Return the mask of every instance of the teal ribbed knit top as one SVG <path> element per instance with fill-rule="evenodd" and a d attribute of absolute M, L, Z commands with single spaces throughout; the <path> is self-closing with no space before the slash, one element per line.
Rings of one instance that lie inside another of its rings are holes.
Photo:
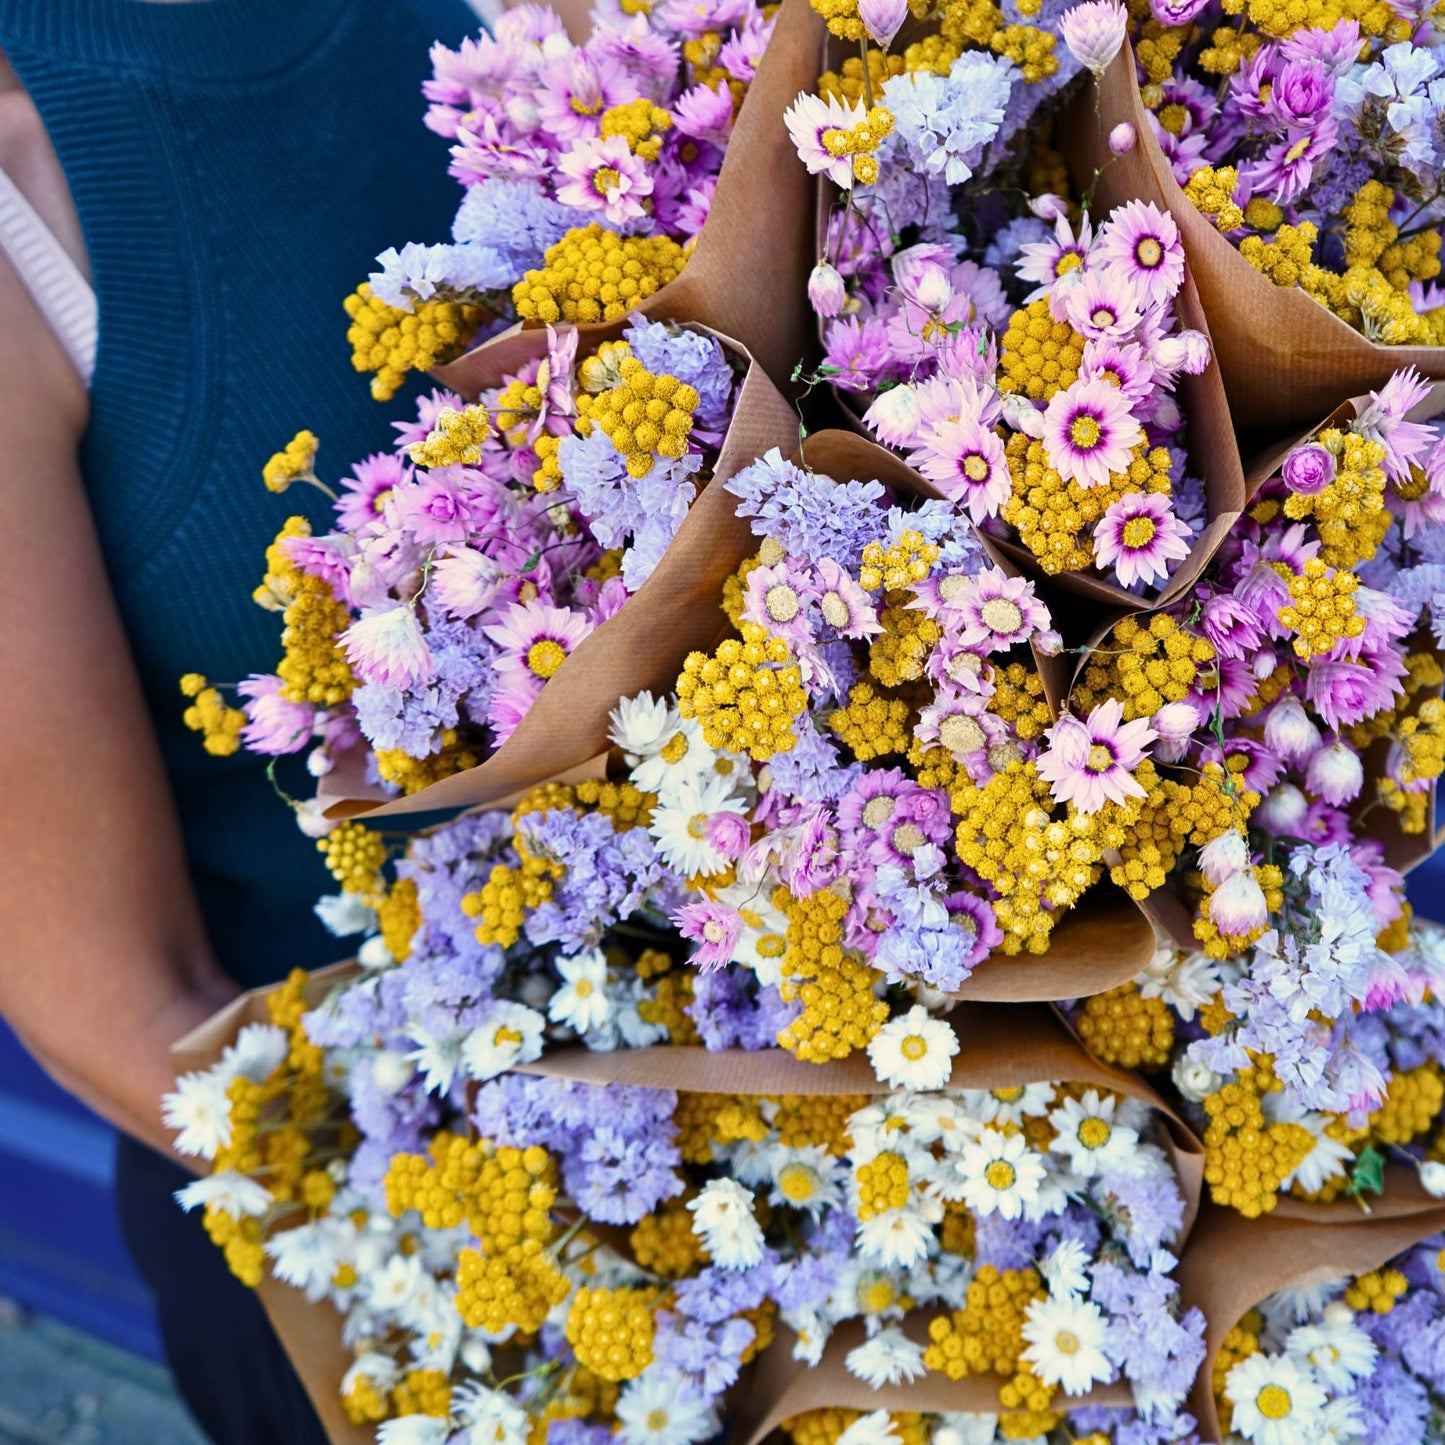
<path fill-rule="evenodd" d="M 249 600 L 264 570 L 264 550 L 288 514 L 303 510 L 324 530 L 326 501 L 310 487 L 272 496 L 260 483 L 260 465 L 303 426 L 321 437 L 323 474 L 390 445 L 389 421 L 404 414 L 405 399 L 379 406 L 350 364 L 341 302 L 386 245 L 444 238 L 460 192 L 446 174 L 446 143 L 423 129 L 420 87 L 434 40 L 453 45 L 480 25 L 462 0 L 0 0 L 0 43 L 38 108 L 70 184 L 89 254 L 99 305 L 99 342 L 82 466 L 112 581 L 172 778 L 197 888 L 221 963 L 248 986 L 341 956 L 347 946 L 322 931 L 311 905 L 335 886 L 253 755 L 214 759 L 182 725 L 178 677 L 190 670 L 227 683 L 276 667 L 281 620 Z M 307 796 L 314 786 L 294 758 L 280 772 L 292 796 Z"/>

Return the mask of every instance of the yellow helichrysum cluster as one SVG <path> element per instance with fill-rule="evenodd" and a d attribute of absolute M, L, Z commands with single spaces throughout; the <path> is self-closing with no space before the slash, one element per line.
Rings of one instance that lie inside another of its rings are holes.
<path fill-rule="evenodd" d="M 657 1295 L 640 1289 L 625 1287 L 613 1289 L 583 1287 L 575 1293 L 568 1314 L 564 1331 L 578 1361 L 604 1379 L 618 1382 L 636 1378 L 652 1361 L 655 1326 L 653 1310 Z"/>
<path fill-rule="evenodd" d="M 1201 671 L 1216 660 L 1215 650 L 1207 639 L 1184 628 L 1177 619 L 1165 612 L 1146 617 L 1130 616 L 1116 624 L 1107 642 L 1091 655 L 1070 696 L 1073 709 L 1088 711 L 1111 696 L 1122 704 L 1124 720 L 1153 716 L 1164 704 L 1181 700 L 1197 687 L 1202 688 Z"/>
<path fill-rule="evenodd" d="M 1228 1375 L 1235 1365 L 1259 1352 L 1259 1333 L 1264 1327 L 1263 1317 L 1258 1310 L 1251 1310 L 1234 1326 L 1228 1331 L 1215 1359 L 1211 1375 L 1211 1387 L 1221 1425 L 1226 1432 L 1231 1428 L 1233 1407 L 1224 1393 Z"/>
<path fill-rule="evenodd" d="M 1077 381 L 1085 339 L 1066 322 L 1054 320 L 1047 297 L 1029 303 L 1012 314 L 1000 344 L 998 388 L 1001 393 L 1022 395 L 1034 400 L 1047 401 Z"/>
<path fill-rule="evenodd" d="M 449 1416 L 451 1397 L 450 1379 L 446 1372 L 436 1369 L 413 1369 L 406 1372 L 392 1389 L 392 1407 L 397 1416 L 423 1415 L 443 1419 Z"/>
<path fill-rule="evenodd" d="M 326 867 L 344 891 L 368 900 L 380 899 L 386 887 L 381 871 L 387 859 L 387 846 L 382 835 L 354 819 L 339 824 L 328 834 L 317 840 L 317 848 L 324 856 Z"/>
<path fill-rule="evenodd" d="M 906 752 L 909 746 L 909 704 L 902 698 L 891 694 L 863 678 L 851 686 L 846 705 L 834 711 L 829 717 L 829 727 L 853 752 L 857 759 L 864 762 L 892 754 Z"/>
<path fill-rule="evenodd" d="M 857 0 L 810 0 L 811 7 L 826 22 L 829 32 L 840 39 L 855 42 L 865 41 L 867 32 L 857 10 Z"/>
<path fill-rule="evenodd" d="M 1214 1202 L 1252 1219 L 1275 1209 L 1283 1181 L 1315 1146 L 1310 1130 L 1299 1123 L 1267 1122 L 1262 1100 L 1282 1087 L 1267 1056 L 1254 1056 L 1254 1064 L 1202 1101 L 1209 1122 L 1204 1134 L 1205 1176 Z"/>
<path fill-rule="evenodd" d="M 689 973 L 670 970 L 656 974 L 652 995 L 638 998 L 636 1006 L 639 1016 L 645 1023 L 665 1029 L 669 1043 L 675 1046 L 699 1045 L 702 1041 L 693 1018 L 687 1011 L 694 1001 L 693 979 Z"/>
<path fill-rule="evenodd" d="M 1399 1071 L 1390 1079 L 1383 1102 L 1370 1116 L 1368 1130 L 1371 1141 L 1388 1146 L 1402 1146 L 1429 1132 L 1439 1118 L 1445 1099 L 1445 1080 L 1437 1063 L 1431 1060 L 1413 1069 Z"/>
<path fill-rule="evenodd" d="M 1393 190 L 1373 178 L 1363 184 L 1343 213 L 1346 219 L 1345 258 L 1347 273 L 1358 269 L 1374 269 L 1399 293 L 1406 294 L 1412 281 L 1427 282 L 1435 280 L 1441 273 L 1441 236 L 1439 230 L 1427 229 L 1401 240 L 1399 228 L 1389 217 L 1396 198 Z"/>
<path fill-rule="evenodd" d="M 423 920 L 416 881 L 411 878 L 402 878 L 393 883 L 376 909 L 381 937 L 389 952 L 398 963 L 404 962 L 411 952 L 412 941 Z"/>
<path fill-rule="evenodd" d="M 666 1201 L 636 1224 L 628 1237 L 632 1255 L 642 1267 L 665 1279 L 679 1279 L 689 1274 L 709 1260 L 705 1245 L 692 1228 L 693 1219 L 683 1199 Z"/>
<path fill-rule="evenodd" d="M 1426 785 L 1445 774 L 1445 702 L 1438 698 L 1427 698 L 1414 714 L 1399 721 L 1395 738 L 1398 751 L 1397 777 L 1383 776 L 1378 781 L 1377 788 L 1382 803 L 1400 815 L 1401 831 L 1417 834 L 1427 831 L 1430 793 Z"/>
<path fill-rule="evenodd" d="M 611 107 L 602 113 L 600 124 L 602 138 L 620 136 L 626 140 L 632 153 L 648 163 L 656 161 L 662 149 L 663 137 L 673 124 L 670 114 L 645 97 L 640 98 Z"/>
<path fill-rule="evenodd" d="M 570 1289 L 567 1278 L 537 1240 L 526 1240 L 507 1259 L 497 1258 L 472 1249 L 463 1249 L 458 1257 L 456 1309 L 468 1326 L 501 1334 L 514 1327 L 526 1334 L 539 1331 L 552 1309 L 565 1300 Z"/>
<path fill-rule="evenodd" d="M 694 1092 L 679 1092 L 673 1115 L 677 1147 L 683 1160 L 688 1163 L 705 1164 L 714 1161 L 714 1146 L 748 1140 L 757 1144 L 767 1137 L 768 1127 L 756 1098 L 731 1094 Z"/>
<path fill-rule="evenodd" d="M 1312 519 L 1321 540 L 1320 562 L 1335 568 L 1351 568 L 1359 562 L 1372 559 L 1394 520 L 1385 503 L 1384 444 L 1353 432 L 1329 428 L 1314 439 L 1335 458 L 1336 473 L 1329 485 L 1314 495 L 1291 493 L 1282 504 L 1285 516 L 1294 521 Z"/>
<path fill-rule="evenodd" d="M 386 781 L 397 785 L 408 796 L 442 779 L 478 766 L 483 760 L 481 752 L 458 746 L 460 733 L 454 728 L 442 729 L 439 736 L 440 750 L 423 759 L 414 758 L 402 749 L 377 749 L 374 754 L 378 775 Z"/>
<path fill-rule="evenodd" d="M 1211 44 L 1199 51 L 1197 62 L 1200 69 L 1222 77 L 1237 74 L 1243 62 L 1254 56 L 1264 38 L 1250 30 L 1241 30 L 1235 25 L 1218 26 L 1210 36 Z"/>
<path fill-rule="evenodd" d="M 868 1220 L 891 1209 L 902 1209 L 911 1198 L 911 1185 L 907 1162 L 902 1155 L 894 1151 L 883 1151 L 856 1168 L 855 1173 L 859 1196 L 858 1217 L 860 1221 Z"/>
<path fill-rule="evenodd" d="M 902 590 L 926 579 L 941 555 L 938 544 L 927 541 L 917 529 L 907 528 L 886 548 L 878 541 L 868 542 L 862 550 L 859 572 L 859 583 L 866 590 L 892 592 Z"/>
<path fill-rule="evenodd" d="M 373 294 L 369 283 L 362 283 L 342 304 L 351 321 L 346 337 L 352 348 L 352 365 L 359 372 L 374 372 L 370 390 L 377 401 L 386 401 L 396 394 L 409 371 L 425 371 L 458 355 L 475 329 L 482 313 L 479 307 L 437 297 L 415 304 L 411 313 L 390 306 Z"/>
<path fill-rule="evenodd" d="M 1408 1290 L 1408 1279 L 1399 1269 L 1387 1267 L 1360 1275 L 1345 1291 L 1344 1302 L 1359 1313 L 1367 1310 L 1380 1315 L 1390 1313 L 1398 1301 Z"/>
<path fill-rule="evenodd" d="M 1284 563 L 1274 564 L 1288 584 L 1290 602 L 1278 610 L 1279 621 L 1295 635 L 1292 644 L 1295 654 L 1303 660 L 1327 653 L 1342 639 L 1361 636 L 1365 628 L 1365 619 L 1356 613 L 1354 595 L 1359 586 L 1359 578 L 1349 570 L 1332 568 L 1317 556 L 1304 561 L 1301 572 L 1294 572 Z"/>
<path fill-rule="evenodd" d="M 183 722 L 188 729 L 201 733 L 205 750 L 213 756 L 230 756 L 240 748 L 240 734 L 248 719 L 242 710 L 227 706 L 220 691 L 201 674 L 188 672 L 180 680 L 180 691 L 190 702 L 183 712 Z"/>
<path fill-rule="evenodd" d="M 527 914 L 552 897 L 555 883 L 565 871 L 561 864 L 538 855 L 522 854 L 523 843 L 519 837 L 517 844 L 521 858 L 517 867 L 500 863 L 494 864 L 481 890 L 462 897 L 461 906 L 466 915 L 477 920 L 476 936 L 481 943 L 508 948 L 518 940 Z"/>
<path fill-rule="evenodd" d="M 869 108 L 864 119 L 850 128 L 831 128 L 823 131 L 821 138 L 824 148 L 836 159 L 851 157 L 854 181 L 866 185 L 874 183 L 878 177 L 877 149 L 893 130 L 894 120 L 891 112 L 884 106 L 875 104 Z"/>
<path fill-rule="evenodd" d="M 910 605 L 912 592 L 900 591 L 888 593 L 880 617 L 883 629 L 871 642 L 869 652 L 869 671 L 884 687 L 895 688 L 922 678 L 929 654 L 942 635 L 941 624 Z"/>
<path fill-rule="evenodd" d="M 336 639 L 351 623 L 351 614 L 325 581 L 297 568 L 286 554 L 286 542 L 311 536 L 311 524 L 302 516 L 289 517 L 266 552 L 266 575 L 253 594 L 253 602 L 269 611 L 282 610 L 284 624 L 282 638 L 284 654 L 276 670 L 282 681 L 281 695 L 289 701 L 330 708 L 346 700 L 357 681 Z"/>
<path fill-rule="evenodd" d="M 790 1095 L 777 1098 L 773 1124 L 779 1143 L 788 1148 L 802 1148 L 813 1144 L 822 1147 L 837 1158 L 848 1152 L 850 1117 L 868 1104 L 869 1098 L 863 1095 Z"/>
<path fill-rule="evenodd" d="M 680 274 L 686 258 L 681 246 L 665 235 L 621 237 L 595 223 L 569 232 L 545 252 L 543 267 L 528 271 L 513 288 L 513 304 L 520 319 L 551 324 L 560 321 L 587 323 L 618 319 Z"/>
<path fill-rule="evenodd" d="M 272 455 L 263 467 L 262 478 L 267 490 L 276 493 L 283 493 L 291 483 L 300 480 L 314 480 L 314 465 L 320 443 L 312 431 L 300 430 L 282 450 Z"/>
<path fill-rule="evenodd" d="M 1318 236 L 1318 229 L 1313 222 L 1303 222 L 1298 227 L 1285 223 L 1278 225 L 1270 241 L 1258 235 L 1246 237 L 1240 243 L 1240 255 L 1253 267 L 1278 287 L 1290 288 L 1301 284 L 1312 265 L 1313 248 Z"/>
<path fill-rule="evenodd" d="M 1107 1063 L 1130 1069 L 1159 1069 L 1169 1064 L 1174 1038 L 1174 1015 L 1161 997 L 1143 997 L 1138 984 L 1132 981 L 1086 999 L 1076 1023 L 1077 1032 L 1091 1054 Z"/>
<path fill-rule="evenodd" d="M 1232 200 L 1239 181 L 1237 169 L 1233 167 L 1202 166 L 1191 174 L 1184 188 L 1185 194 L 1201 213 L 1212 220 L 1218 230 L 1227 233 L 1238 229 L 1244 224 L 1244 211 Z"/>
<path fill-rule="evenodd" d="M 1202 893 L 1192 930 L 1204 953 L 1213 959 L 1222 960 L 1243 953 L 1263 936 L 1270 926 L 1268 921 L 1244 934 L 1223 933 L 1212 916 L 1212 898 L 1217 888 L 1206 879 L 1201 879 Z M 1268 914 L 1276 914 L 1283 905 L 1283 872 L 1276 864 L 1262 864 L 1252 866 L 1253 877 L 1264 895 Z"/>
<path fill-rule="evenodd" d="M 460 410 L 447 406 L 440 407 L 431 429 L 423 440 L 413 443 L 408 449 L 411 460 L 418 466 L 430 468 L 452 465 L 475 465 L 481 461 L 481 446 L 494 431 L 485 407 L 478 405 L 467 405 Z"/>
<path fill-rule="evenodd" d="M 725 639 L 711 656 L 697 651 L 689 654 L 676 684 L 680 716 L 699 720 L 707 743 L 715 748 L 747 753 L 758 762 L 765 762 L 777 753 L 791 750 L 796 740 L 792 722 L 806 710 L 807 698 L 799 666 L 785 640 L 769 636 L 762 626 L 744 621 L 741 639 Z"/>
<path fill-rule="evenodd" d="M 864 1048 L 889 1016 L 888 1004 L 873 992 L 881 976 L 843 944 L 847 900 L 830 887 L 805 898 L 794 898 L 781 886 L 772 900 L 787 916 L 786 946 L 781 965 L 780 990 L 785 1001 L 801 1003 L 802 1013 L 778 1034 L 779 1045 L 807 1062 L 827 1062 Z"/>
<path fill-rule="evenodd" d="M 626 462 L 629 476 L 639 479 L 650 474 L 657 456 L 679 459 L 686 454 L 700 396 L 695 388 L 668 374 L 654 375 L 636 357 L 628 357 L 621 362 L 619 384 L 596 396 L 584 391 L 578 397 L 578 412 L 584 420 L 578 429 L 585 433 L 588 422 L 602 431 Z"/>
<path fill-rule="evenodd" d="M 1011 1378 L 1017 1370 L 1024 1344 L 1022 1332 L 1029 1303 L 1045 1298 L 1047 1293 L 1037 1269 L 1001 1270 L 991 1264 L 981 1265 L 966 1289 L 964 1308 L 930 1321 L 924 1359 L 926 1367 L 956 1381 L 971 1375 L 992 1374 Z"/>

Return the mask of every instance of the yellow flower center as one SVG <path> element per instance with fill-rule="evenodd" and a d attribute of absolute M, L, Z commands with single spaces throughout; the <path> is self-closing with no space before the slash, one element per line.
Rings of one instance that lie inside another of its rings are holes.
<path fill-rule="evenodd" d="M 393 488 L 386 488 L 376 494 L 372 501 L 371 506 L 374 514 L 380 515 L 385 509 L 393 493 Z"/>
<path fill-rule="evenodd" d="M 695 840 L 701 840 L 705 838 L 709 815 L 705 813 L 696 813 L 690 818 L 686 826 L 687 835 Z"/>
<path fill-rule="evenodd" d="M 575 113 L 581 116 L 593 116 L 599 114 L 604 108 L 602 96 L 592 101 L 585 100 L 578 96 L 573 96 L 570 101 L 571 107 Z"/>
<path fill-rule="evenodd" d="M 504 1025 L 499 1027 L 494 1035 L 494 1045 L 520 1045 L 523 1037 L 519 1031 L 509 1026 Z"/>
<path fill-rule="evenodd" d="M 703 926 L 703 937 L 706 942 L 716 944 L 723 942 L 726 937 L 726 930 L 720 923 L 714 920 L 710 920 Z"/>
<path fill-rule="evenodd" d="M 1116 313 L 1108 307 L 1100 306 L 1091 314 L 1091 320 L 1093 324 L 1101 328 L 1114 324 L 1117 319 Z"/>
<path fill-rule="evenodd" d="M 1125 524 L 1122 535 L 1124 544 L 1129 549 L 1139 549 L 1149 546 L 1157 533 L 1157 524 L 1148 516 L 1135 516 Z"/>
<path fill-rule="evenodd" d="M 687 737 L 684 732 L 678 732 L 660 749 L 660 755 L 668 764 L 675 764 L 681 761 L 688 751 L 689 745 Z"/>
<path fill-rule="evenodd" d="M 862 820 L 865 826 L 875 830 L 880 829 L 891 818 L 896 806 L 895 801 L 891 795 L 880 794 L 868 800 L 862 811 Z"/>
<path fill-rule="evenodd" d="M 989 474 L 989 467 L 987 462 L 980 454 L 974 453 L 967 456 L 964 461 L 962 470 L 968 479 L 976 483 L 986 480 Z"/>
<path fill-rule="evenodd" d="M 584 977 L 577 980 L 574 985 L 574 991 L 577 997 L 583 999 L 590 997 L 594 991 L 593 983 L 588 979 Z"/>
<path fill-rule="evenodd" d="M 1158 240 L 1152 237 L 1145 237 L 1137 244 L 1135 252 L 1137 262 L 1145 268 L 1152 269 L 1159 265 L 1163 256 L 1163 250 Z"/>
<path fill-rule="evenodd" d="M 1108 771 L 1115 763 L 1114 755 L 1111 749 L 1102 744 L 1096 744 L 1091 747 L 1087 757 L 1086 766 L 1089 771 L 1096 772 Z"/>
<path fill-rule="evenodd" d="M 606 197 L 620 185 L 621 178 L 619 173 L 614 167 L 600 167 L 593 173 L 592 182 L 595 193 L 600 196 Z"/>
<path fill-rule="evenodd" d="M 535 675 L 544 679 L 549 679 L 556 673 L 568 655 L 561 644 L 551 639 L 541 639 L 531 646 L 526 654 L 527 665 Z"/>
<path fill-rule="evenodd" d="M 1024 1091 L 1023 1086 L 1006 1086 L 991 1090 L 989 1095 L 997 1101 L 1003 1103 L 1014 1103 L 1023 1097 Z"/>
<path fill-rule="evenodd" d="M 1089 450 L 1098 445 L 1102 432 L 1099 422 L 1092 416 L 1083 414 L 1074 418 L 1069 427 L 1069 435 L 1073 444 L 1080 449 Z"/>
<path fill-rule="evenodd" d="M 1016 603 L 1006 598 L 996 597 L 985 602 L 981 609 L 982 618 L 991 631 L 1001 634 L 1008 634 L 1017 631 L 1023 620 L 1023 613 Z"/>
<path fill-rule="evenodd" d="M 1429 487 L 1429 481 L 1422 468 L 1417 465 L 1412 465 L 1408 482 L 1395 481 L 1393 485 L 1398 496 L 1404 501 L 1415 501 L 1424 496 Z"/>
<path fill-rule="evenodd" d="M 647 1428 L 651 1431 L 660 1433 L 667 1427 L 669 1419 L 666 1409 L 659 1408 L 650 1411 L 646 1418 Z"/>
<path fill-rule="evenodd" d="M 1056 276 L 1063 276 L 1079 268 L 1082 264 L 1082 258 L 1077 252 L 1069 251 L 1061 256 L 1056 263 L 1055 268 Z"/>
<path fill-rule="evenodd" d="M 1300 158 L 1308 147 L 1310 138 L 1306 136 L 1300 139 L 1286 152 L 1285 159 L 1287 163 L 1292 163 Z"/>
<path fill-rule="evenodd" d="M 875 1278 L 861 1285 L 858 1292 L 860 1306 L 866 1313 L 879 1313 L 891 1307 L 895 1303 L 896 1295 L 892 1284 L 887 1278 Z"/>
<path fill-rule="evenodd" d="M 778 1185 L 784 1197 L 793 1203 L 805 1203 L 817 1194 L 817 1177 L 811 1169 L 804 1165 L 796 1163 L 790 1163 L 780 1170 L 778 1177 Z"/>
<path fill-rule="evenodd" d="M 920 829 L 913 822 L 906 822 L 893 831 L 891 842 L 895 850 L 905 856 L 910 856 L 927 841 Z"/>
<path fill-rule="evenodd" d="M 832 626 L 839 628 L 845 627 L 850 619 L 850 613 L 846 602 L 837 591 L 828 591 L 820 598 L 820 609 L 825 620 Z"/>
<path fill-rule="evenodd" d="M 974 717 L 967 714 L 952 714 L 939 726 L 939 738 L 946 750 L 955 755 L 972 753 L 985 746 L 987 739 L 984 730 Z"/>
<path fill-rule="evenodd" d="M 1292 1409 L 1292 1400 L 1288 1391 L 1276 1384 L 1269 1384 L 1260 1390 L 1256 1398 L 1256 1407 L 1267 1420 L 1282 1420 L 1290 1414 Z"/>
<path fill-rule="evenodd" d="M 969 586 L 969 580 L 966 576 L 952 574 L 943 578 L 938 585 L 938 595 L 944 602 L 952 602 L 966 594 Z"/>
<path fill-rule="evenodd" d="M 1090 1116 L 1082 1121 L 1077 1132 L 1078 1139 L 1088 1149 L 1097 1150 L 1107 1143 L 1112 1133 L 1110 1125 L 1103 1119 L 1097 1116 Z"/>
<path fill-rule="evenodd" d="M 780 582 L 768 588 L 765 594 L 765 604 L 768 615 L 775 622 L 786 623 L 796 617 L 800 609 L 800 602 L 797 594 L 791 586 Z"/>
<path fill-rule="evenodd" d="M 999 1159 L 990 1162 L 985 1171 L 985 1181 L 993 1188 L 1000 1191 L 1007 1190 L 1013 1186 L 1017 1177 L 1015 1167 L 1006 1160 Z"/>
<path fill-rule="evenodd" d="M 1080 1348 L 1080 1341 L 1074 1333 L 1066 1330 L 1061 1330 L 1056 1333 L 1054 1344 L 1058 1352 L 1066 1356 L 1074 1356 Z"/>
<path fill-rule="evenodd" d="M 905 1059 L 915 1063 L 925 1057 L 928 1051 L 926 1042 L 922 1036 L 914 1034 L 906 1037 L 899 1048 Z"/>

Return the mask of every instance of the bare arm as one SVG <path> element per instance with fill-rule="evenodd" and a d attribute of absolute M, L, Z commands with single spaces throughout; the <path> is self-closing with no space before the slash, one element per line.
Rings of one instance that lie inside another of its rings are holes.
<path fill-rule="evenodd" d="M 162 1149 L 168 1144 L 158 1102 L 171 1083 L 167 1046 L 236 992 L 214 964 L 189 881 L 167 780 L 106 577 L 75 456 L 88 405 L 82 384 L 13 269 L 0 257 L 0 757 L 0 1013 L 57 1080 L 118 1126 Z"/>

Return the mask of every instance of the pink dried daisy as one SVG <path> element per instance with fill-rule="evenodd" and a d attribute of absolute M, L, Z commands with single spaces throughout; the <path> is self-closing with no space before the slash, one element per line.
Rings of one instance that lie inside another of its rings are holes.
<path fill-rule="evenodd" d="M 991 652 L 1002 651 L 1026 641 L 1036 631 L 1048 628 L 1050 621 L 1049 609 L 1037 598 L 1032 581 L 1022 577 L 1009 577 L 1001 568 L 992 567 L 967 580 L 956 601 L 963 625 L 958 640 L 961 646 Z"/>
<path fill-rule="evenodd" d="M 548 62 L 543 68 L 535 97 L 541 133 L 549 138 L 560 149 L 579 139 L 599 135 L 602 114 L 607 109 L 638 98 L 640 92 L 634 80 L 617 61 L 582 49 L 573 49 L 568 53 Z"/>
<path fill-rule="evenodd" d="M 1004 445 L 995 432 L 974 418 L 965 416 L 937 423 L 926 436 L 921 447 L 910 453 L 909 462 L 936 486 L 943 495 L 965 510 L 976 525 L 996 515 L 1011 495 L 1012 481 Z"/>
<path fill-rule="evenodd" d="M 1072 803 L 1078 812 L 1088 815 L 1098 811 L 1108 800 L 1123 805 L 1129 798 L 1146 796 L 1145 791 L 1132 774 L 1157 736 L 1146 719 L 1122 722 L 1122 705 L 1112 697 L 1094 708 L 1085 721 L 1066 714 L 1046 734 L 1050 747 L 1037 760 L 1038 775 L 1050 784 L 1051 796 L 1062 805 Z"/>
<path fill-rule="evenodd" d="M 1151 202 L 1132 200 L 1113 211 L 1100 232 L 1097 255 L 1104 266 L 1118 269 L 1132 285 L 1146 306 L 1157 306 L 1174 298 L 1183 283 L 1185 258 L 1176 223 L 1168 213 L 1161 211 Z"/>
<path fill-rule="evenodd" d="M 1064 309 L 1069 324 L 1087 340 L 1098 338 L 1122 340 L 1132 335 L 1142 320 L 1137 297 L 1132 285 L 1119 269 L 1089 271 L 1067 294 Z"/>
<path fill-rule="evenodd" d="M 1158 493 L 1135 493 L 1123 497 L 1108 508 L 1094 532 L 1095 561 L 1101 570 L 1112 567 L 1120 584 L 1128 589 L 1140 582 L 1147 584 L 1166 579 L 1170 562 L 1181 560 L 1189 555 L 1191 536 L 1189 529 L 1174 514 L 1168 498 Z"/>
<path fill-rule="evenodd" d="M 1108 337 L 1101 337 L 1087 342 L 1080 362 L 1079 378 L 1083 380 L 1103 380 L 1117 387 L 1132 404 L 1147 401 L 1158 383 L 1154 365 L 1137 343 Z"/>
<path fill-rule="evenodd" d="M 537 690 L 558 671 L 567 658 L 593 629 L 586 615 L 569 609 L 549 606 L 539 601 L 511 604 L 501 622 L 484 627 L 483 631 L 501 650 L 497 663 L 499 678 L 505 674 L 522 674 L 533 680 Z"/>
<path fill-rule="evenodd" d="M 1083 271 L 1087 264 L 1093 237 L 1091 224 L 1087 216 L 1083 217 L 1076 237 L 1065 215 L 1055 217 L 1053 237 L 1049 240 L 1026 243 L 1020 247 L 1016 268 L 1019 279 L 1035 283 L 1035 289 L 1025 297 L 1027 302 L 1048 296 L 1060 282 Z"/>
<path fill-rule="evenodd" d="M 834 157 L 823 143 L 823 134 L 830 130 L 849 131 L 866 120 L 866 111 L 860 101 L 845 105 L 834 97 L 821 98 L 803 91 L 784 115 L 785 124 L 801 159 L 810 174 L 825 174 L 841 189 L 851 189 L 853 182 L 853 165 L 851 156 Z"/>
<path fill-rule="evenodd" d="M 343 530 L 354 533 L 380 525 L 380 519 L 394 490 L 412 478 L 413 470 L 401 456 L 388 453 L 375 453 L 358 462 L 353 469 L 352 475 L 341 480 L 341 492 L 335 507 L 337 518 Z"/>
<path fill-rule="evenodd" d="M 290 701 L 282 695 L 282 680 L 274 675 L 252 675 L 238 685 L 237 691 L 245 700 L 242 705 L 248 720 L 241 733 L 244 744 L 250 751 L 267 755 L 289 754 L 301 750 L 311 738 L 317 710 L 312 705 Z"/>
<path fill-rule="evenodd" d="M 691 957 L 691 962 L 704 972 L 713 971 L 731 962 L 734 950 L 743 930 L 743 920 L 739 911 L 711 899 L 683 906 L 672 918 L 682 936 L 698 944 Z"/>
<path fill-rule="evenodd" d="M 1078 381 L 1051 399 L 1044 415 L 1044 439 L 1051 464 L 1064 481 L 1076 481 L 1085 488 L 1107 484 L 1111 474 L 1126 469 L 1133 449 L 1145 436 L 1124 395 L 1106 380 Z"/>
<path fill-rule="evenodd" d="M 816 565 L 811 594 L 825 623 L 843 638 L 863 640 L 879 634 L 883 629 L 873 599 L 841 565 L 829 558 L 821 558 Z"/>
<path fill-rule="evenodd" d="M 563 204 L 603 213 L 611 224 L 620 225 L 648 214 L 642 202 L 652 194 L 653 181 L 644 162 L 632 154 L 625 137 L 611 136 L 604 139 L 585 139 L 558 160 L 558 168 L 570 180 L 558 190 L 557 198 Z"/>

